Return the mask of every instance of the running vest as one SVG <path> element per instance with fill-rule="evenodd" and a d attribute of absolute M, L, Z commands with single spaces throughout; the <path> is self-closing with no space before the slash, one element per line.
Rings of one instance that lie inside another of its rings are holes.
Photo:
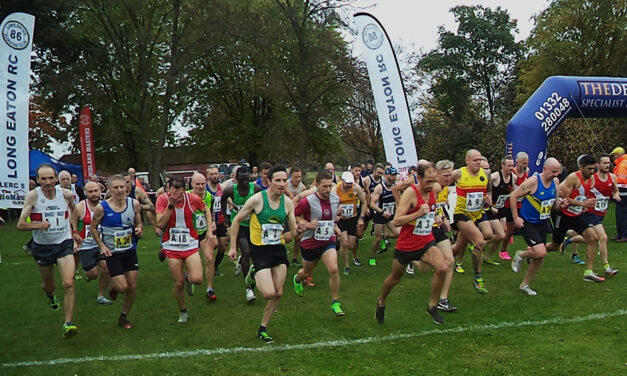
<path fill-rule="evenodd" d="M 280 203 L 278 209 L 271 209 L 266 190 L 261 192 L 263 203 L 262 210 L 258 213 L 252 212 L 250 218 L 250 239 L 252 244 L 257 246 L 286 244 L 283 237 L 283 225 L 287 217 L 285 210 L 284 195 L 280 194 Z"/>
<path fill-rule="evenodd" d="M 103 201 L 100 203 L 103 207 L 104 213 L 101 223 L 102 231 L 102 240 L 112 253 L 119 252 L 129 252 L 135 250 L 137 246 L 137 240 L 134 234 L 134 221 L 135 217 L 134 204 L 134 199 L 129 197 L 125 198 L 126 206 L 122 212 L 117 212 L 112 209 L 107 201 Z"/>
<path fill-rule="evenodd" d="M 393 217 L 395 213 L 395 206 L 396 202 L 392 191 L 388 189 L 384 183 L 383 178 L 379 184 L 382 186 L 382 192 L 379 198 L 378 206 L 385 212 L 389 212 Z M 379 215 L 383 215 L 383 213 L 379 213 Z"/>
<path fill-rule="evenodd" d="M 413 213 L 419 210 L 420 206 L 425 203 L 429 204 L 430 211 L 424 215 L 402 226 L 400 232 L 396 245 L 396 250 L 408 252 L 420 250 L 426 246 L 429 242 L 434 241 L 434 237 L 432 232 L 432 228 L 435 221 L 436 209 L 436 199 L 433 190 L 429 194 L 429 201 L 427 202 L 422 198 L 416 185 L 409 186 L 414 190 L 417 198 L 417 205 L 409 210 L 407 214 Z"/>
<path fill-rule="evenodd" d="M 370 179 L 369 188 L 370 193 L 372 193 L 374 190 L 377 184 L 381 183 L 382 179 L 379 179 L 379 181 L 375 181 L 373 175 L 369 175 Z"/>
<path fill-rule="evenodd" d="M 332 192 L 328 200 L 321 200 L 316 193 L 309 195 L 305 198 L 309 206 L 309 216 L 304 216 L 306 220 L 311 221 L 317 218 L 318 226 L 314 229 L 307 229 L 303 234 L 301 240 L 301 244 L 309 248 L 316 248 L 322 245 L 330 243 L 335 243 L 334 220 L 337 214 L 337 209 L 341 198 Z"/>
<path fill-rule="evenodd" d="M 198 248 L 198 232 L 196 229 L 196 212 L 192 207 L 190 193 L 184 193 L 184 198 L 183 207 L 180 208 L 176 207 L 172 210 L 167 224 L 162 236 L 161 242 L 162 249 L 170 251 L 190 251 Z M 205 221 L 204 226 L 206 231 L 207 225 Z M 170 196 L 166 193 L 166 198 Z"/>
<path fill-rule="evenodd" d="M 552 179 L 549 187 L 544 187 L 542 180 L 538 174 L 534 175 L 538 182 L 535 194 L 528 194 L 524 196 L 520 211 L 520 217 L 521 217 L 528 222 L 535 224 L 543 223 L 550 218 L 552 208 L 555 202 L 556 196 L 556 188 L 554 180 Z"/>
<path fill-rule="evenodd" d="M 592 194 L 590 191 L 591 189 L 592 179 L 588 179 L 586 183 L 580 171 L 575 172 L 575 173 L 581 183 L 578 189 L 574 189 L 571 191 L 570 198 L 579 202 L 586 201 L 588 196 Z M 570 205 L 565 208 L 562 208 L 561 211 L 564 214 L 571 217 L 575 217 L 581 214 L 584 208 L 583 206 L 579 205 Z"/>
<path fill-rule="evenodd" d="M 295 189 L 293 186 L 291 182 L 291 179 L 289 179 L 287 183 L 287 189 L 295 196 L 299 194 L 306 189 L 305 185 L 301 182 L 300 181 L 298 185 Z"/>
<path fill-rule="evenodd" d="M 136 199 L 136 185 L 132 184 L 131 187 L 130 191 L 127 197 L 129 197 L 133 199 Z"/>
<path fill-rule="evenodd" d="M 255 184 L 259 186 L 261 189 L 262 190 L 267 190 L 269 186 L 265 186 L 263 185 L 263 181 L 261 177 L 260 177 L 256 180 Z"/>
<path fill-rule="evenodd" d="M 54 199 L 47 199 L 40 186 L 36 188 L 37 198 L 37 202 L 30 214 L 31 222 L 41 222 L 46 221 L 50 223 L 50 227 L 45 230 L 32 230 L 33 241 L 38 244 L 49 245 L 61 244 L 65 240 L 71 239 L 71 233 L 69 215 L 69 207 L 68 203 L 63 196 L 63 189 L 59 186 L 55 186 L 55 195 Z"/>
<path fill-rule="evenodd" d="M 199 236 L 203 234 L 207 231 L 207 222 L 204 210 L 198 210 L 200 209 L 194 211 L 194 227 Z M 211 208 L 212 204 L 213 197 L 206 189 L 205 193 L 205 197 L 201 199 L 207 206 Z M 187 193 L 195 195 L 192 190 L 188 190 Z"/>
<path fill-rule="evenodd" d="M 587 212 L 591 212 L 600 216 L 604 217 L 608 207 L 610 197 L 613 195 L 614 188 L 614 184 L 611 177 L 608 172 L 606 181 L 601 181 L 597 171 L 594 175 L 594 188 L 591 188 L 589 198 L 596 197 L 596 202 L 594 208 L 588 208 Z"/>
<path fill-rule="evenodd" d="M 461 167 L 460 170 L 461 176 L 456 186 L 457 198 L 454 214 L 460 214 L 464 215 L 474 222 L 481 217 L 483 213 L 482 209 L 484 204 L 484 199 L 486 194 L 489 181 L 484 170 L 480 168 L 476 176 L 470 176 L 466 167 Z"/>
<path fill-rule="evenodd" d="M 224 217 L 221 210 L 221 203 L 222 189 L 220 184 L 217 185 L 217 189 L 215 192 L 211 190 L 207 183 L 207 190 L 213 197 L 213 202 L 212 209 L 214 216 L 214 220 L 216 224 L 224 223 Z"/>
<path fill-rule="evenodd" d="M 449 187 L 447 185 L 446 187 L 442 187 L 441 191 L 438 194 L 438 195 L 436 199 L 436 215 L 440 215 L 443 219 L 447 217 L 447 212 L 445 209 L 448 205 L 448 191 Z M 438 226 L 434 221 L 434 227 Z"/>
<path fill-rule="evenodd" d="M 238 183 L 233 184 L 233 208 L 231 211 L 231 223 L 233 223 L 234 219 L 237 214 L 242 208 L 247 200 L 255 193 L 254 191 L 255 183 L 248 183 L 249 187 L 248 192 L 246 196 L 240 196 L 238 189 Z M 240 226 L 249 227 L 250 221 L 250 216 L 240 222 Z"/>
<path fill-rule="evenodd" d="M 70 189 L 73 195 L 74 203 L 76 204 L 80 202 L 80 198 L 78 194 L 76 189 L 76 185 L 72 183 L 71 185 L 71 189 Z"/>
<path fill-rule="evenodd" d="M 502 171 L 498 171 L 500 179 L 500 183 L 496 186 L 492 185 L 492 189 L 493 203 L 494 201 L 493 207 L 497 209 L 504 208 L 502 207 L 508 208 L 510 207 L 509 202 L 509 196 L 513 189 L 512 175 L 510 173 L 510 179 L 508 183 L 505 183 L 504 178 Z"/>
<path fill-rule="evenodd" d="M 339 215 L 340 215 L 342 219 L 349 219 L 354 217 L 357 215 L 358 199 L 357 195 L 352 188 L 347 192 L 343 192 L 341 186 L 342 182 L 338 182 L 336 188 L 337 194 L 339 197 L 340 211 Z"/>
<path fill-rule="evenodd" d="M 512 189 L 512 190 L 516 189 L 518 186 L 522 185 L 523 182 L 529 178 L 528 173 L 530 172 L 526 171 L 525 172 L 522 176 L 518 177 L 516 174 L 517 178 L 515 185 L 514 183 Z M 522 204 L 522 197 L 517 198 L 517 208 L 520 209 Z M 507 200 L 506 203 L 506 207 L 509 207 L 509 200 Z"/>
<path fill-rule="evenodd" d="M 78 228 L 79 234 L 83 241 L 82 246 L 77 250 L 88 250 L 98 248 L 97 244 L 93 238 L 90 229 L 91 221 L 93 217 L 93 212 L 89 206 L 87 200 L 84 200 L 85 207 L 85 211 L 82 217 L 78 221 Z M 99 226 L 99 232 L 101 235 L 101 226 Z"/>

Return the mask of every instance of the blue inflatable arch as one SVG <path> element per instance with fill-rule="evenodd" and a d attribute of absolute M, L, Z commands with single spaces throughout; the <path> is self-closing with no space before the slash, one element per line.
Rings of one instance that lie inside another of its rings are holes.
<path fill-rule="evenodd" d="M 614 118 L 627 117 L 627 78 L 552 76 L 547 78 L 507 124 L 506 137 L 506 154 L 515 156 L 518 152 L 523 151 L 529 155 L 529 168 L 531 173 L 540 172 L 547 153 L 547 140 L 566 118 Z"/>

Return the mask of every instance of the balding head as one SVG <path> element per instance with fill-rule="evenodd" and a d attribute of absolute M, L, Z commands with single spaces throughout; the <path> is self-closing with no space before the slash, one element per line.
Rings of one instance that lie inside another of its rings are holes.
<path fill-rule="evenodd" d="M 475 174 L 480 170 L 483 158 L 478 150 L 474 149 L 471 149 L 466 152 L 466 156 L 465 160 L 468 170 Z"/>
<path fill-rule="evenodd" d="M 90 201 L 93 203 L 97 203 L 100 201 L 101 189 L 99 184 L 95 182 L 91 181 L 86 183 L 84 187 L 85 197 Z"/>
<path fill-rule="evenodd" d="M 556 158 L 550 157 L 549 159 L 548 157 L 544 163 L 543 168 L 560 168 L 561 166 L 561 165 Z"/>
<path fill-rule="evenodd" d="M 203 184 L 207 181 L 206 180 L 205 176 L 201 173 L 196 171 L 192 174 L 192 178 L 191 179 L 192 185 L 196 182 L 202 182 Z"/>
<path fill-rule="evenodd" d="M 206 187 L 206 179 L 204 175 L 198 172 L 194 172 L 191 179 L 192 191 L 199 196 L 199 197 L 204 198 Z"/>
<path fill-rule="evenodd" d="M 69 189 L 71 188 L 71 174 L 66 170 L 64 170 L 59 173 L 59 182 L 60 186 L 64 188 Z"/>

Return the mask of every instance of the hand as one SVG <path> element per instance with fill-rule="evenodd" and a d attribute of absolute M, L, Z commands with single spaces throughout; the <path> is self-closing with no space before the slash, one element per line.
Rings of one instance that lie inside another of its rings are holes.
<path fill-rule="evenodd" d="M 569 205 L 568 201 L 565 199 L 560 199 L 559 207 L 560 209 L 568 207 Z"/>
<path fill-rule="evenodd" d="M 175 205 L 183 200 L 183 196 L 184 194 L 181 190 L 177 190 L 168 195 L 168 199 L 169 205 Z"/>
<path fill-rule="evenodd" d="M 314 220 L 308 223 L 307 224 L 307 228 L 312 229 L 313 229 L 317 228 L 318 224 L 318 220 L 316 219 L 314 219 Z"/>
<path fill-rule="evenodd" d="M 134 231 L 135 235 L 139 238 L 141 238 L 143 231 L 143 227 L 139 226 L 140 227 L 135 227 Z"/>
<path fill-rule="evenodd" d="M 237 251 L 236 247 L 230 247 L 229 251 L 227 255 L 232 261 L 236 261 L 237 257 Z"/>
<path fill-rule="evenodd" d="M 161 228 L 157 227 L 155 227 L 154 230 L 154 232 L 157 237 L 161 237 L 163 234 L 163 230 Z"/>
<path fill-rule="evenodd" d="M 438 226 L 442 226 L 443 222 L 443 220 L 441 216 L 435 216 L 435 222 Z"/>
<path fill-rule="evenodd" d="M 521 217 L 517 217 L 515 218 L 514 219 L 514 223 L 516 228 L 520 228 L 524 227 L 524 222 L 522 218 Z"/>
<path fill-rule="evenodd" d="M 613 199 L 617 202 L 621 202 L 622 201 L 620 195 L 617 193 L 613 195 Z"/>
<path fill-rule="evenodd" d="M 596 198 L 590 198 L 583 202 L 582 206 L 587 207 L 594 207 L 596 203 Z"/>
<path fill-rule="evenodd" d="M 392 214 L 386 211 L 383 211 L 382 214 L 384 218 L 389 218 L 393 215 Z"/>
<path fill-rule="evenodd" d="M 109 248 L 104 245 L 100 248 L 100 253 L 106 257 L 108 257 L 112 256 L 111 252 L 110 252 Z"/>
<path fill-rule="evenodd" d="M 493 205 L 492 204 L 492 199 L 491 194 L 486 194 L 484 198 L 484 202 L 489 206 Z"/>
<path fill-rule="evenodd" d="M 430 210 L 429 204 L 423 203 L 420 207 L 418 211 L 419 214 L 418 217 L 421 217 L 428 213 Z"/>
<path fill-rule="evenodd" d="M 43 230 L 47 230 L 51 226 L 49 222 L 47 221 L 42 221 L 44 222 L 40 222 L 40 229 Z"/>
<path fill-rule="evenodd" d="M 299 221 L 297 225 L 297 231 L 301 233 L 305 231 L 307 229 L 307 225 L 306 221 Z"/>
<path fill-rule="evenodd" d="M 74 232 L 72 235 L 74 241 L 75 241 L 77 248 L 79 248 L 82 246 L 83 240 L 79 234 L 78 232 Z"/>

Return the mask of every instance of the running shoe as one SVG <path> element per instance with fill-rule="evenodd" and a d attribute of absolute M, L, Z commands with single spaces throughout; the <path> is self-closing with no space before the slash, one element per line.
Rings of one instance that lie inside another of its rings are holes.
<path fill-rule="evenodd" d="M 499 266 L 500 264 L 500 263 L 489 258 L 484 258 L 483 263 L 484 261 L 484 264 L 494 265 L 495 266 Z"/>
<path fill-rule="evenodd" d="M 524 252 L 520 250 L 518 250 L 519 251 L 516 251 L 513 260 L 512 258 L 511 266 L 512 270 L 516 273 L 518 273 L 520 269 L 520 265 L 524 259 L 519 255 Z"/>
<path fill-rule="evenodd" d="M 52 311 L 57 311 L 60 309 L 60 305 L 57 297 L 55 296 L 57 295 L 53 295 L 52 298 L 49 298 L 49 306 Z"/>
<path fill-rule="evenodd" d="M 344 316 L 344 313 L 341 308 L 339 302 L 334 302 L 333 304 L 332 302 L 331 308 L 332 312 L 336 315 L 334 316 Z"/>
<path fill-rule="evenodd" d="M 524 285 L 519 287 L 519 292 L 526 294 L 530 296 L 536 296 L 537 294 L 537 292 L 533 290 L 528 286 L 530 285 Z"/>
<path fill-rule="evenodd" d="M 299 259 L 293 258 L 291 262 L 291 265 L 299 267 L 302 267 L 302 264 L 297 260 Z"/>
<path fill-rule="evenodd" d="M 565 252 L 567 247 L 570 242 L 568 242 L 569 238 L 567 237 L 565 237 L 563 242 L 560 245 L 560 253 L 563 255 Z"/>
<path fill-rule="evenodd" d="M 431 308 L 427 307 L 426 312 L 430 315 L 433 320 L 434 323 L 439 325 L 445 323 L 444 319 L 437 308 L 437 306 L 435 306 Z"/>
<path fill-rule="evenodd" d="M 303 282 L 297 282 L 297 274 L 294 274 L 293 277 L 293 287 L 296 294 L 301 297 L 304 296 L 304 289 L 302 283 Z"/>
<path fill-rule="evenodd" d="M 22 250 L 32 256 L 32 252 L 30 247 L 27 246 L 29 245 L 24 245 L 22 248 Z"/>
<path fill-rule="evenodd" d="M 369 258 L 369 266 L 375 266 L 377 265 L 376 260 L 375 258 Z"/>
<path fill-rule="evenodd" d="M 234 275 L 238 275 L 241 274 L 242 270 L 240 262 L 241 256 L 239 256 L 236 263 L 234 270 Z"/>
<path fill-rule="evenodd" d="M 473 285 L 478 293 L 483 294 L 487 294 L 488 292 L 488 290 L 486 289 L 482 278 L 478 278 L 473 281 Z"/>
<path fill-rule="evenodd" d="M 604 271 L 607 276 L 613 276 L 619 272 L 619 270 L 615 269 L 610 266 L 608 266 Z"/>
<path fill-rule="evenodd" d="M 178 323 L 182 323 L 184 324 L 188 322 L 188 312 L 180 312 L 179 319 L 178 318 Z"/>
<path fill-rule="evenodd" d="M 190 283 L 189 278 L 187 273 L 185 273 L 185 283 L 186 291 L 189 296 L 193 296 L 195 292 L 195 288 L 194 284 Z"/>
<path fill-rule="evenodd" d="M 78 270 L 76 271 L 74 276 L 75 280 L 82 280 L 83 278 L 79 271 Z"/>
<path fill-rule="evenodd" d="M 452 305 L 448 299 L 440 299 L 437 306 L 437 309 L 447 312 L 453 312 L 457 311 L 458 307 Z"/>
<path fill-rule="evenodd" d="M 117 299 L 118 293 L 113 287 L 111 287 L 108 293 L 111 300 L 115 301 Z"/>
<path fill-rule="evenodd" d="M 97 302 L 98 304 L 109 305 L 113 303 L 110 300 L 103 296 L 98 296 L 97 298 Z"/>
<path fill-rule="evenodd" d="M 356 266 L 362 266 L 362 264 L 359 259 L 355 258 L 354 260 L 353 258 L 353 264 Z"/>
<path fill-rule="evenodd" d="M 76 325 L 75 325 L 70 322 L 68 322 L 63 325 L 63 338 L 68 339 L 73 337 L 77 334 L 78 330 Z"/>
<path fill-rule="evenodd" d="M 121 316 L 118 320 L 118 324 L 121 328 L 125 329 L 129 329 L 133 328 L 133 325 L 125 318 L 121 318 Z"/>
<path fill-rule="evenodd" d="M 248 273 L 246 276 L 245 280 L 245 284 L 246 288 L 250 289 L 254 289 L 256 285 L 256 282 L 254 276 L 256 272 L 254 266 L 251 266 Z"/>
<path fill-rule="evenodd" d="M 585 261 L 581 260 L 578 256 L 578 254 L 574 254 L 572 257 L 572 262 L 575 264 L 580 265 L 584 265 L 585 263 Z"/>
<path fill-rule="evenodd" d="M 246 299 L 249 304 L 255 303 L 256 297 L 253 290 L 248 288 L 246 288 Z"/>
<path fill-rule="evenodd" d="M 511 258 L 507 251 L 508 250 L 503 250 L 499 252 L 499 258 L 501 258 L 503 260 L 511 260 Z"/>
<path fill-rule="evenodd" d="M 216 267 L 215 269 L 214 276 L 219 277 L 223 276 L 223 273 Z"/>
<path fill-rule="evenodd" d="M 375 315 L 376 319 L 379 324 L 383 324 L 385 315 L 385 306 L 380 306 L 379 303 L 379 298 L 377 298 L 377 306 Z"/>
<path fill-rule="evenodd" d="M 344 270 L 344 275 L 348 276 L 350 273 L 350 269 L 349 267 L 345 267 Z"/>
<path fill-rule="evenodd" d="M 375 253 L 380 254 L 384 253 L 388 251 L 387 245 L 385 239 L 382 239 L 380 245 L 379 250 Z"/>
<path fill-rule="evenodd" d="M 206 293 L 206 298 L 209 303 L 212 303 L 216 301 L 217 299 L 217 297 L 213 289 L 208 289 Z"/>
<path fill-rule="evenodd" d="M 458 263 L 456 262 L 455 268 L 455 272 L 457 272 L 459 274 L 463 274 L 465 272 L 463 268 L 463 264 L 462 263 Z"/>
<path fill-rule="evenodd" d="M 313 277 L 312 276 L 308 276 L 303 283 L 307 286 L 310 287 L 314 287 L 315 285 L 315 284 L 312 280 Z"/>
<path fill-rule="evenodd" d="M 406 266 L 405 273 L 408 275 L 414 275 L 414 269 L 413 262 L 411 262 Z"/>
<path fill-rule="evenodd" d="M 592 274 L 585 275 L 583 276 L 583 280 L 586 282 L 594 282 L 598 283 L 606 281 L 605 280 L 605 278 L 599 276 L 594 273 L 590 273 Z"/>
<path fill-rule="evenodd" d="M 265 331 L 258 331 L 258 338 L 262 340 L 266 343 L 268 344 L 274 342 L 274 339 Z"/>

